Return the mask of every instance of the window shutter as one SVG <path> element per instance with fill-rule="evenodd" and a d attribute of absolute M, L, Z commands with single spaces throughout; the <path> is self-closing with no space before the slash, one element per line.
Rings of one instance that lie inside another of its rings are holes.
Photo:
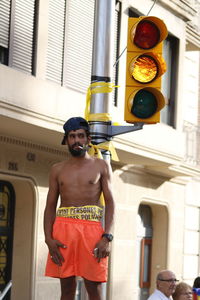
<path fill-rule="evenodd" d="M 93 37 L 94 9 L 94 0 L 68 0 L 68 6 L 66 12 L 66 24 L 65 43 L 64 62 L 63 85 L 68 87 L 79 91 L 85 93 L 87 89 L 90 84 L 91 78 L 92 55 Z"/>
<path fill-rule="evenodd" d="M 0 0 L 0 46 L 6 48 L 8 48 L 9 35 L 10 17 L 10 0 Z"/>
<path fill-rule="evenodd" d="M 12 46 L 11 47 L 10 60 L 9 64 L 10 66 L 28 73 L 32 73 L 32 67 L 33 45 L 33 41 L 34 19 L 34 14 L 35 0 L 17 0 L 14 2 L 13 0 L 12 15 L 12 24 L 11 31 L 12 29 L 11 38 L 11 42 Z"/>
<path fill-rule="evenodd" d="M 65 1 L 63 0 L 50 0 L 49 3 L 49 14 L 48 37 L 48 41 L 47 58 L 46 79 L 53 81 L 57 83 L 61 84 L 62 75 L 63 59 L 63 54 L 64 34 L 65 12 Z"/>

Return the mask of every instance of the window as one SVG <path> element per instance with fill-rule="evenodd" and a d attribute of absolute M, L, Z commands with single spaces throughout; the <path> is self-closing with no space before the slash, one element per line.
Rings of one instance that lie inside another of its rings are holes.
<path fill-rule="evenodd" d="M 63 71 L 63 85 L 65 86 L 79 91 L 85 93 L 91 81 L 92 56 L 93 38 L 94 16 L 94 10 L 95 0 L 70 0 L 66 14 L 67 16 L 66 23 L 65 46 L 64 68 Z"/>
<path fill-rule="evenodd" d="M 173 127 L 175 127 L 175 116 L 176 94 L 177 77 L 178 63 L 178 54 L 179 46 L 178 39 L 171 35 L 168 35 L 167 39 L 163 41 L 163 56 L 166 62 L 167 66 L 167 71 L 162 77 L 162 92 L 165 97 L 167 103 L 165 107 L 161 110 L 161 122 L 165 123 Z"/>
<path fill-rule="evenodd" d="M 0 5 L 0 63 L 7 65 L 30 74 L 33 74 L 33 68 L 34 70 L 33 61 L 33 47 L 35 31 L 35 20 L 36 16 L 35 12 L 36 2 L 38 0 L 1 0 Z"/>
<path fill-rule="evenodd" d="M 1 0 L 0 3 L 0 63 L 7 65 L 8 65 L 8 55 L 9 41 L 9 37 L 10 19 L 10 14 L 11 4 L 9 0 Z"/>
<path fill-rule="evenodd" d="M 87 89 L 91 82 L 92 57 L 93 43 L 94 12 L 95 6 L 95 0 L 67 0 L 69 1 L 61 0 L 49 0 L 49 13 L 48 36 L 47 62 L 46 73 L 46 79 L 61 85 L 78 91 L 86 94 Z M 114 63 L 118 56 L 119 35 L 120 9 L 120 3 L 116 0 L 115 23 L 115 28 Z M 118 63 L 113 70 L 112 78 L 114 83 L 117 84 Z"/>
<path fill-rule="evenodd" d="M 6 65 L 8 65 L 8 49 L 4 47 L 0 46 L 0 63 Z"/>
<path fill-rule="evenodd" d="M 94 8 L 95 0 L 71 0 L 67 1 L 63 0 L 49 0 L 49 15 L 48 38 L 46 79 L 50 80 L 64 86 L 83 92 L 85 92 L 90 83 L 92 56 L 93 32 Z"/>
<path fill-rule="evenodd" d="M 152 210 L 150 206 L 148 205 L 142 204 L 139 206 L 138 215 L 138 229 L 137 227 L 138 235 L 138 239 L 139 243 L 138 246 L 139 246 L 138 250 L 139 254 L 138 259 L 138 267 L 139 279 L 138 283 L 140 290 L 140 299 L 146 299 L 148 298 L 151 279 L 151 271 L 152 249 L 152 238 L 153 234 L 152 219 Z"/>
<path fill-rule="evenodd" d="M 150 283 L 151 265 L 151 257 L 152 239 L 150 238 L 143 238 L 141 241 L 141 253 L 140 272 L 140 288 L 148 288 L 150 287 Z"/>
<path fill-rule="evenodd" d="M 48 39 L 47 58 L 46 79 L 50 80 L 59 84 L 61 84 L 62 78 L 63 61 L 64 49 L 64 33 L 65 15 L 65 11 L 66 9 L 65 4 L 65 0 L 59 1 L 61 0 L 50 0 L 49 3 L 49 14 L 48 35 Z"/>

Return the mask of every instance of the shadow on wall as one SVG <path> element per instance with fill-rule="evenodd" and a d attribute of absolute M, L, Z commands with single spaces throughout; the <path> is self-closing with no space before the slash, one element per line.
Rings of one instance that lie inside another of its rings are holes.
<path fill-rule="evenodd" d="M 157 189 L 169 179 L 165 177 L 160 175 L 156 175 L 151 173 L 148 173 L 146 169 L 144 167 L 134 166 L 126 166 L 122 168 L 121 167 L 119 176 L 123 183 L 132 184 L 143 187 L 148 188 L 148 187 L 155 190 Z"/>

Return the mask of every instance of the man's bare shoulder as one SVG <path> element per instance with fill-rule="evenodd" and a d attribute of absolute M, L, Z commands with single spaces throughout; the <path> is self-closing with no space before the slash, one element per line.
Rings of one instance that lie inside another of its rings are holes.
<path fill-rule="evenodd" d="M 50 173 L 57 173 L 58 172 L 67 164 L 66 161 L 63 161 L 56 163 L 51 166 Z"/>
<path fill-rule="evenodd" d="M 103 159 L 93 156 L 89 156 L 89 161 L 93 161 L 92 162 L 97 164 L 104 165 L 105 161 Z"/>
<path fill-rule="evenodd" d="M 94 163 L 94 164 L 98 165 L 101 170 L 104 171 L 110 171 L 110 164 L 105 160 L 101 158 L 93 157 Z"/>

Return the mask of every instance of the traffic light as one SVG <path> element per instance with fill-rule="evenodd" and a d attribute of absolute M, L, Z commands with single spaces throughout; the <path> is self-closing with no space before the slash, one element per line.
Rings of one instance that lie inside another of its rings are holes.
<path fill-rule="evenodd" d="M 164 60 L 162 57 L 162 42 L 168 35 L 167 29 L 163 21 L 157 17 L 147 16 L 149 17 L 142 16 L 138 18 L 129 18 L 128 27 L 127 55 L 126 70 L 126 86 L 124 118 L 126 122 L 131 123 L 141 122 L 144 123 L 155 123 L 160 122 L 160 111 L 165 105 L 165 100 L 160 90 L 161 88 L 161 77 L 166 70 L 166 65 Z"/>

